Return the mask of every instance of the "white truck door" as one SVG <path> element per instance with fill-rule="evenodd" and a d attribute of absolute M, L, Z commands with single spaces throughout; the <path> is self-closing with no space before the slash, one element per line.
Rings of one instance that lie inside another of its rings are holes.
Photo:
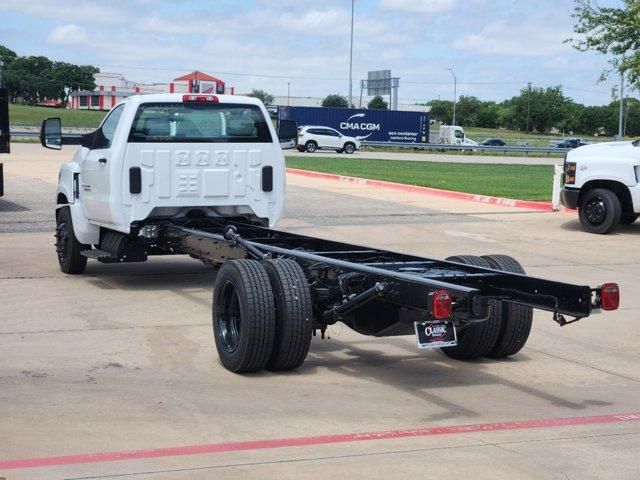
<path fill-rule="evenodd" d="M 114 158 L 112 146 L 116 130 L 124 109 L 124 105 L 120 105 L 111 111 L 102 124 L 98 132 L 94 133 L 97 137 L 94 145 L 83 160 L 81 168 L 81 192 L 82 204 L 85 216 L 90 220 L 100 223 L 112 223 L 110 205 L 111 201 L 110 172 Z"/>

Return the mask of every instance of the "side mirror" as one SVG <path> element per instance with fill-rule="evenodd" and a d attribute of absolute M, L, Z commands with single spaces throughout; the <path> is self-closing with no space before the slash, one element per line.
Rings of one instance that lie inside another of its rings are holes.
<path fill-rule="evenodd" d="M 42 122 L 40 134 L 40 142 L 43 147 L 51 149 L 60 150 L 62 146 L 61 118 L 49 118 Z"/>
<path fill-rule="evenodd" d="M 297 124 L 295 121 L 287 120 L 280 120 L 279 123 L 278 133 L 278 137 L 281 145 L 282 149 L 293 148 L 297 145 Z"/>

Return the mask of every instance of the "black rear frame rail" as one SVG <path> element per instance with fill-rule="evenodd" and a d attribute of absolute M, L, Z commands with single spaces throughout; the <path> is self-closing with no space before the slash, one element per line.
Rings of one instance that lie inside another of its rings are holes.
<path fill-rule="evenodd" d="M 186 220 L 162 223 L 161 248 L 190 254 L 194 257 L 214 263 L 221 263 L 232 258 L 253 258 L 259 260 L 282 257 L 294 259 L 306 270 L 311 287 L 315 309 L 320 313 L 319 317 L 329 321 L 342 317 L 340 308 L 354 297 L 369 291 L 370 299 L 411 312 L 405 318 L 430 320 L 429 294 L 440 288 L 450 292 L 453 298 L 453 321 L 459 325 L 483 320 L 488 317 L 488 301 L 494 299 L 507 301 L 553 312 L 555 321 L 563 325 L 587 316 L 599 307 L 599 293 L 596 289 L 497 270 L 433 259 L 284 232 L 247 224 L 209 219 Z M 346 286 L 339 283 L 340 275 L 357 274 L 358 280 L 350 279 Z M 385 285 L 384 291 L 371 294 L 376 285 Z M 566 320 L 565 315 L 575 319 Z"/>

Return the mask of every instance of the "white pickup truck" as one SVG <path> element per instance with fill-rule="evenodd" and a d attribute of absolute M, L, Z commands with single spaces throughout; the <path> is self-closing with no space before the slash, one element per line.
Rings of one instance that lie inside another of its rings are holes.
<path fill-rule="evenodd" d="M 446 355 L 463 361 L 480 357 L 503 358 L 517 354 L 526 343 L 532 323 L 532 307 L 549 311 L 557 324 L 566 325 L 599 310 L 615 310 L 619 304 L 619 286 L 611 282 L 595 288 L 527 277 L 518 261 L 505 255 L 455 256 L 444 261 L 273 230 L 283 211 L 285 190 L 285 164 L 281 144 L 295 145 L 297 125 L 281 119 L 277 133 L 261 101 L 249 97 L 188 94 L 131 96 L 111 110 L 96 131 L 87 135 L 72 161 L 61 167 L 56 201 L 56 249 L 61 270 L 72 275 L 84 272 L 89 257 L 103 263 L 142 262 L 152 255 L 185 254 L 219 267 L 213 287 L 212 320 L 215 342 L 222 364 L 232 372 L 251 372 L 266 368 L 273 371 L 292 370 L 303 364 L 314 332 L 325 333 L 329 325 L 341 322 L 361 334 L 375 336 L 415 335 L 420 348 L 442 348 Z M 59 150 L 64 142 L 60 118 L 44 120 L 40 135 L 43 146 Z"/>
<path fill-rule="evenodd" d="M 640 145 L 638 141 L 632 142 L 611 142 L 584 146 L 568 152 L 564 164 L 564 185 L 561 192 L 561 199 L 564 206 L 573 209 L 578 209 L 580 222 L 586 231 L 599 234 L 608 234 L 620 224 L 627 225 L 634 223 L 640 213 Z"/>

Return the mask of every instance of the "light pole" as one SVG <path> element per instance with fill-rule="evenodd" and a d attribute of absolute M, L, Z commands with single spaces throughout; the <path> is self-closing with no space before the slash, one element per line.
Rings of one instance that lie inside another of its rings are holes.
<path fill-rule="evenodd" d="M 457 80 L 456 76 L 454 72 L 451 68 L 447 69 L 450 71 L 454 79 L 454 89 L 453 110 L 453 116 L 452 125 L 456 125 L 456 106 L 457 86 Z"/>
<path fill-rule="evenodd" d="M 287 107 L 291 106 L 290 105 L 290 82 L 287 82 Z"/>
<path fill-rule="evenodd" d="M 624 96 L 623 92 L 624 86 L 624 75 L 625 74 L 621 73 L 620 78 L 620 93 L 619 122 L 618 139 L 620 142 L 623 138 L 623 120 L 624 100 Z"/>
<path fill-rule="evenodd" d="M 353 53 L 353 35 L 354 13 L 354 4 L 355 0 L 352 0 L 351 17 L 350 43 L 350 54 L 349 77 L 349 103 L 348 108 L 351 108 L 352 104 L 353 104 L 352 99 L 352 75 Z"/>

